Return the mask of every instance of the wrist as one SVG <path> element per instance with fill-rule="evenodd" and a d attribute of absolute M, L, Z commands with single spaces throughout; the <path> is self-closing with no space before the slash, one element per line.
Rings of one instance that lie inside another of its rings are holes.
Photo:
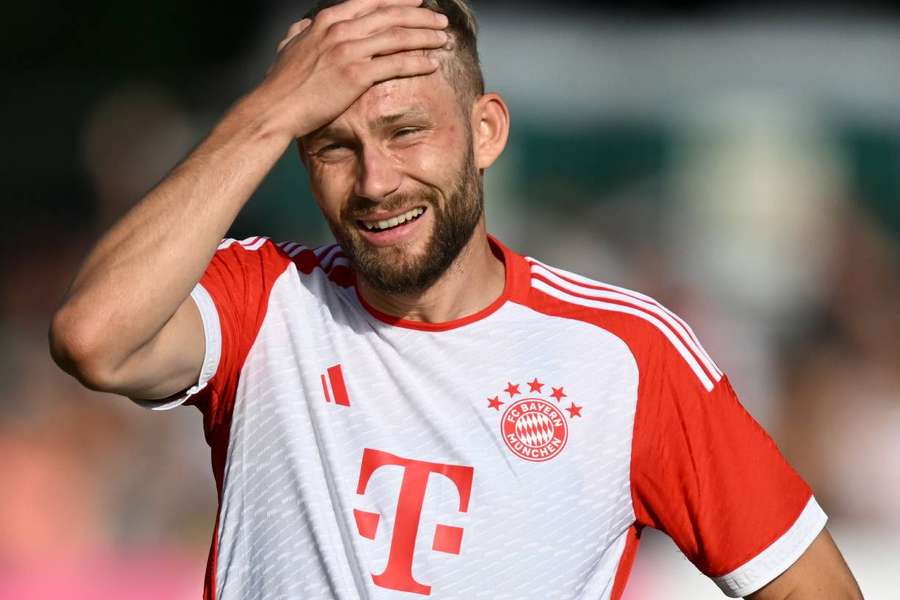
<path fill-rule="evenodd" d="M 295 138 L 283 114 L 267 96 L 264 89 L 260 87 L 255 89 L 238 100 L 231 108 L 226 116 L 225 121 L 231 122 L 238 129 L 248 133 L 255 139 L 262 141 L 277 143 L 285 148 L 291 144 Z"/>

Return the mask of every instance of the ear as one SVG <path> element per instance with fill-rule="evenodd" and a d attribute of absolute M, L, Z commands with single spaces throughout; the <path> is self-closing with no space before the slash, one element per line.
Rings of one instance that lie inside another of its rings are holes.
<path fill-rule="evenodd" d="M 505 102 L 499 94 L 489 93 L 481 96 L 474 101 L 471 118 L 476 169 L 483 170 L 491 166 L 504 150 L 508 137 L 510 122 L 509 111 Z"/>

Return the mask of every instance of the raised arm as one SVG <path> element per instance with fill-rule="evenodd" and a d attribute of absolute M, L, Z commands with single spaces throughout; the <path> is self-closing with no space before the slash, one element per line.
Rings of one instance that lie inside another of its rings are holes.
<path fill-rule="evenodd" d="M 312 23 L 307 19 L 292 25 L 264 82 L 234 105 L 202 143 L 159 184 L 101 238 L 83 264 L 50 324 L 50 350 L 57 363 L 89 388 L 149 399 L 165 398 L 190 386 L 198 377 L 204 355 L 204 338 L 199 312 L 189 297 L 235 217 L 291 142 L 334 120 L 372 85 L 392 78 L 432 73 L 438 62 L 419 51 L 444 46 L 446 18 L 419 6 L 421 0 L 350 0 L 320 12 Z"/>
<path fill-rule="evenodd" d="M 817 537 L 796 562 L 783 573 L 756 592 L 746 596 L 747 600 L 862 600 L 863 596 L 852 574 L 826 528 Z"/>

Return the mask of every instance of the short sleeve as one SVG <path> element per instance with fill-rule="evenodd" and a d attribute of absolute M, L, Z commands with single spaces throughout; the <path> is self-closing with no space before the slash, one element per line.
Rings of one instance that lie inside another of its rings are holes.
<path fill-rule="evenodd" d="M 206 389 L 209 382 L 218 370 L 222 348 L 222 330 L 215 304 L 209 293 L 199 282 L 192 290 L 190 297 L 197 307 L 201 317 L 205 341 L 204 357 L 197 383 L 172 397 L 162 401 L 152 401 L 140 399 L 133 399 L 137 403 L 146 408 L 157 411 L 169 410 L 185 404 L 195 404 L 195 397 Z"/>
<path fill-rule="evenodd" d="M 153 406 L 154 410 L 164 410 L 184 404 L 195 405 L 205 414 L 209 426 L 229 418 L 240 373 L 246 357 L 256 338 L 266 314 L 271 290 L 275 282 L 291 261 L 282 249 L 265 238 L 249 238 L 242 241 L 227 239 L 221 243 L 200 280 L 193 289 L 191 296 L 199 311 L 202 321 L 205 340 L 204 360 L 198 380 L 193 386 L 172 399 Z"/>
<path fill-rule="evenodd" d="M 824 527 L 826 518 L 808 486 L 786 461 L 771 438 L 741 405 L 727 377 L 720 375 L 709 390 L 678 356 L 662 350 L 641 374 L 632 451 L 632 496 L 637 523 L 666 532 L 690 560 L 704 573 L 712 578 L 729 597 L 740 597 L 756 591 L 790 567 Z"/>

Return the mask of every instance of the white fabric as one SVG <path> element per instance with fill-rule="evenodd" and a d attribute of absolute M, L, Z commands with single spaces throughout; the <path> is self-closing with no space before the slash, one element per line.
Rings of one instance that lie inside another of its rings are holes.
<path fill-rule="evenodd" d="M 205 340 L 204 358 L 199 377 L 197 383 L 188 389 L 172 397 L 161 401 L 134 399 L 136 403 L 151 410 L 160 411 L 170 410 L 182 405 L 192 396 L 205 389 L 209 381 L 215 374 L 218 368 L 221 352 L 222 339 L 218 313 L 214 303 L 206 289 L 199 282 L 192 291 L 190 296 L 199 310 L 203 325 Z"/>
<path fill-rule="evenodd" d="M 383 586 L 376 580 L 393 560 L 398 524 L 411 509 L 408 503 L 401 512 L 400 494 L 411 470 L 397 463 L 376 467 L 362 490 L 361 475 L 373 453 L 419 463 L 436 463 L 448 469 L 468 469 L 472 482 L 466 510 L 461 509 L 461 488 L 445 471 L 431 471 L 424 479 L 421 513 L 410 549 L 412 579 L 427 586 L 429 598 L 608 600 L 635 516 L 631 488 L 631 449 L 640 371 L 627 343 L 606 330 L 576 318 L 555 317 L 510 300 L 491 313 L 455 328 L 435 332 L 386 324 L 365 309 L 353 288 L 341 288 L 319 267 L 306 274 L 290 263 L 273 284 L 260 328 L 240 370 L 230 421 L 219 514 L 214 578 L 216 600 L 286 598 L 408 600 L 427 594 Z M 791 530 L 756 558 L 715 581 L 729 594 L 746 594 L 778 575 L 797 558 L 821 528 L 818 506 L 813 499 Z M 548 460 L 532 461 L 515 454 L 503 425 L 508 407 L 525 398 L 536 398 L 559 411 L 560 421 L 534 412 L 514 425 L 518 438 L 537 445 L 564 430 L 566 444 Z M 192 294 L 203 319 L 207 348 L 199 383 L 178 398 L 153 408 L 172 408 L 204 389 L 217 371 L 223 349 L 219 315 L 210 295 L 199 284 Z M 437 549 L 440 528 L 462 528 L 459 553 Z M 533 288 L 578 307 L 597 304 L 532 280 Z M 713 384 L 690 351 L 681 352 L 703 384 Z M 665 332 L 678 324 L 661 312 L 658 318 L 637 313 Z M 357 519 L 361 511 L 378 519 L 367 537 Z M 602 304 L 611 311 L 630 314 L 625 306 Z M 241 245 L 256 251 L 256 242 Z"/>
<path fill-rule="evenodd" d="M 713 579 L 728 597 L 743 597 L 758 590 L 793 565 L 822 530 L 827 522 L 826 515 L 812 496 L 800 515 L 789 530 L 758 555 L 728 574 Z"/>
<path fill-rule="evenodd" d="M 457 329 L 433 333 L 392 326 L 378 321 L 360 306 L 352 289 L 339 289 L 318 270 L 306 277 L 291 268 L 273 285 L 267 315 L 243 368 L 233 415 L 220 517 L 217 581 L 217 600 L 281 598 L 412 599 L 422 596 L 376 586 L 371 575 L 381 573 L 388 563 L 403 468 L 392 465 L 375 470 L 363 495 L 357 493 L 362 457 L 367 447 L 410 459 L 473 467 L 474 473 L 468 512 L 459 512 L 459 490 L 446 476 L 430 475 L 411 568 L 416 580 L 431 586 L 430 599 L 608 599 L 628 528 L 633 522 L 629 477 L 631 433 L 637 394 L 638 368 L 625 343 L 608 332 L 577 320 L 551 318 L 511 302 L 484 319 Z M 504 389 L 510 382 L 521 387 L 515 400 L 530 396 L 528 383 L 536 377 L 544 384 L 542 397 L 547 398 L 553 387 L 564 388 L 563 409 L 573 401 L 583 408 L 582 417 L 567 417 L 568 443 L 557 456 L 544 462 L 528 462 L 513 454 L 503 441 L 500 427 L 502 412 L 488 408 L 489 397 L 511 400 Z M 340 363 L 351 406 L 328 402 L 322 390 L 322 374 Z M 464 528 L 460 555 L 436 552 L 432 546 L 438 523 Z M 374 540 L 363 538 L 355 527 L 354 508 L 383 514 Z"/>

